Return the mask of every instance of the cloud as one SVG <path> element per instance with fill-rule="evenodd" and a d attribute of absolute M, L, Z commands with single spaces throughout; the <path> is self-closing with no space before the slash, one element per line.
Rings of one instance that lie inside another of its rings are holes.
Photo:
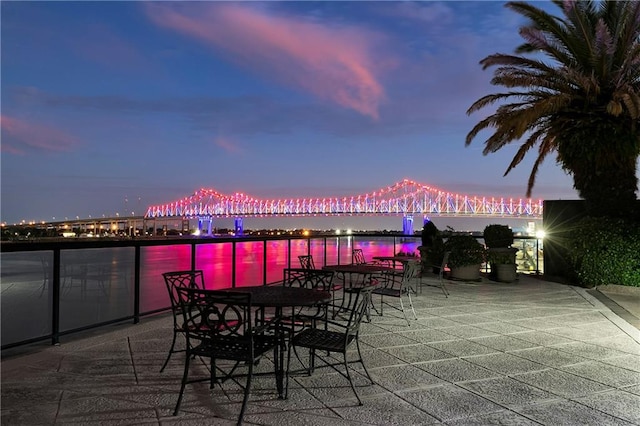
<path fill-rule="evenodd" d="M 77 144 L 77 140 L 72 136 L 61 130 L 50 126 L 26 121 L 18 118 L 2 115 L 0 118 L 0 127 L 2 134 L 2 151 L 7 153 L 16 154 L 25 154 L 31 150 L 59 152 L 68 151 Z"/>
<path fill-rule="evenodd" d="M 232 60 L 253 71 L 310 93 L 321 99 L 328 100 L 346 108 L 353 109 L 363 115 L 377 119 L 379 106 L 384 98 L 384 88 L 377 78 L 373 46 L 383 40 L 381 35 L 360 28 L 334 25 L 330 26 L 289 16 L 275 16 L 263 10 L 232 4 L 213 4 L 191 3 L 187 9 L 184 4 L 148 3 L 145 10 L 154 23 L 197 39 L 231 56 Z"/>

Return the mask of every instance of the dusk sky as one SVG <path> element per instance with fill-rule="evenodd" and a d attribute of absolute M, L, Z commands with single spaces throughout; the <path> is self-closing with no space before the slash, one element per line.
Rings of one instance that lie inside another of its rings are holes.
<path fill-rule="evenodd" d="M 490 85 L 492 70 L 483 71 L 478 62 L 490 53 L 512 53 L 521 40 L 517 30 L 523 19 L 499 2 L 205 2 L 1 2 L 1 221 L 9 223 L 132 213 L 143 215 L 148 205 L 168 203 L 206 187 L 225 193 L 243 192 L 259 198 L 322 197 L 357 195 L 375 191 L 406 178 L 448 191 L 472 195 L 523 198 L 535 152 L 507 176 L 502 177 L 519 144 L 514 144 L 493 155 L 481 155 L 486 132 L 465 148 L 465 136 L 489 111 L 466 116 L 467 108 L 482 95 L 504 90 Z M 571 180 L 550 156 L 538 173 L 533 199 L 577 199 Z M 557 13 L 553 5 L 536 3 Z"/>

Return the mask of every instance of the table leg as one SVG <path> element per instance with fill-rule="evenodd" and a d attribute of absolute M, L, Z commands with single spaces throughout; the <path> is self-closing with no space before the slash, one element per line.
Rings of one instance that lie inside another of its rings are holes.
<path fill-rule="evenodd" d="M 277 340 L 280 347 L 276 352 L 274 362 L 277 368 L 276 375 L 276 383 L 278 394 L 278 399 L 285 399 L 284 390 L 284 354 L 285 350 L 284 339 L 284 332 L 282 322 L 280 320 L 282 316 L 282 308 L 278 307 L 276 310 L 276 316 L 278 323 L 276 329 Z"/>

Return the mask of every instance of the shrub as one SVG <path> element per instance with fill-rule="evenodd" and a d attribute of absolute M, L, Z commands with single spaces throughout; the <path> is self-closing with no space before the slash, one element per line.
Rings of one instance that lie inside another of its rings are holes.
<path fill-rule="evenodd" d="M 436 239 L 440 238 L 441 239 L 440 232 L 436 226 L 432 221 L 428 221 L 424 223 L 421 235 L 422 245 L 423 247 L 432 248 L 436 243 Z"/>
<path fill-rule="evenodd" d="M 485 247 L 477 241 L 476 238 L 470 235 L 452 235 L 444 244 L 444 250 L 452 252 L 450 254 L 448 263 L 450 267 L 454 267 L 474 265 L 483 263 L 485 259 Z"/>
<path fill-rule="evenodd" d="M 513 244 L 514 240 L 513 231 L 506 225 L 494 224 L 485 226 L 483 234 L 485 243 L 488 248 L 508 248 Z"/>
<path fill-rule="evenodd" d="M 588 287 L 612 284 L 640 287 L 640 223 L 604 217 L 594 218 L 588 217 L 578 222 L 570 232 L 567 245 L 569 261 L 574 270 L 578 284 Z"/>

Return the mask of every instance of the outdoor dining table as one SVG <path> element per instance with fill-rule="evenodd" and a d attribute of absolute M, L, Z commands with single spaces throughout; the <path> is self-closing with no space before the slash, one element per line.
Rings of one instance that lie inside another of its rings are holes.
<path fill-rule="evenodd" d="M 376 274 L 381 274 L 395 271 L 395 268 L 381 264 L 376 264 L 373 263 L 369 264 L 350 264 L 328 265 L 325 266 L 321 269 L 332 271 L 338 274 L 342 275 L 342 279 L 346 290 L 355 285 L 363 284 L 367 282 L 367 278 L 369 278 Z M 361 279 L 353 281 L 353 275 L 359 275 Z M 347 274 L 350 277 L 348 283 L 346 278 Z"/>
<path fill-rule="evenodd" d="M 404 256 L 397 255 L 393 256 L 374 256 L 373 259 L 390 264 L 395 267 L 396 264 L 400 264 L 402 267 L 406 262 L 413 261 L 420 261 L 420 257 L 416 256 Z"/>
<path fill-rule="evenodd" d="M 345 298 L 348 293 L 351 298 L 351 289 L 354 288 L 363 286 L 369 283 L 374 275 L 381 275 L 387 273 L 392 273 L 396 271 L 394 268 L 381 264 L 370 263 L 372 264 L 349 264 L 327 265 L 321 269 L 332 271 L 342 276 Z M 334 313 L 334 316 L 343 309 L 341 305 Z M 358 276 L 360 277 L 354 280 L 354 276 Z M 343 301 L 342 305 L 344 305 L 345 300 L 343 296 Z M 346 278 L 348 274 L 349 279 Z"/>
<path fill-rule="evenodd" d="M 282 327 L 278 320 L 282 315 L 283 308 L 292 307 L 314 306 L 326 304 L 330 302 L 332 297 L 330 292 L 321 290 L 298 287 L 290 287 L 279 285 L 260 285 L 256 286 L 237 287 L 229 290 L 241 292 L 247 292 L 251 294 L 251 304 L 253 307 L 264 308 L 270 307 L 275 308 L 274 320 L 276 325 L 275 330 L 279 335 L 283 332 Z M 279 359 L 274 361 L 278 367 L 276 377 L 276 381 L 279 398 L 284 398 L 284 347 L 282 347 Z"/>

